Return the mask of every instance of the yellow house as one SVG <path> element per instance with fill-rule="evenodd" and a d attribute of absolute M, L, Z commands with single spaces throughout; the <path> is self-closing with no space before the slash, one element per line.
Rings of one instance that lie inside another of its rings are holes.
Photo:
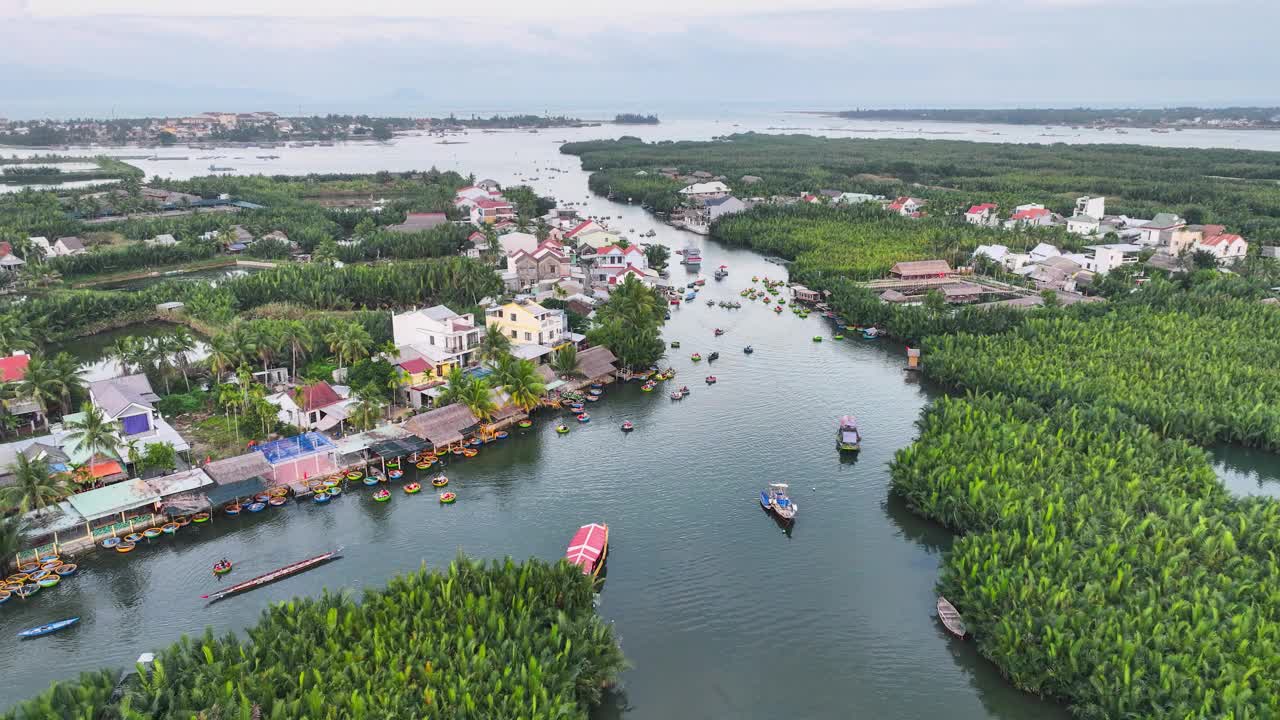
<path fill-rule="evenodd" d="M 485 310 L 487 327 L 499 327 L 503 334 L 510 338 L 513 344 L 534 344 L 553 347 L 563 344 L 567 337 L 564 326 L 564 317 L 561 311 L 547 309 L 532 301 L 519 301 L 491 307 Z"/>

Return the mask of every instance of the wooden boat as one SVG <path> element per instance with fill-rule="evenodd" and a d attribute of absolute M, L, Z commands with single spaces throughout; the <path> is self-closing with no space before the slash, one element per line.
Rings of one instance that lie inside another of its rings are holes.
<path fill-rule="evenodd" d="M 361 480 L 364 475 L 362 472 L 356 471 L 351 471 L 346 474 L 346 479 L 350 481 L 354 481 Z"/>
<path fill-rule="evenodd" d="M 55 574 L 51 574 L 37 581 L 37 584 L 42 588 L 50 588 L 56 586 L 61 581 L 61 577 Z"/>
<path fill-rule="evenodd" d="M 530 428 L 532 425 L 532 421 L 528 420 L 523 420 L 518 423 L 518 427 L 524 429 Z"/>
<path fill-rule="evenodd" d="M 559 434 L 565 434 L 569 432 L 569 427 L 562 423 L 556 427 L 556 432 Z"/>
<path fill-rule="evenodd" d="M 583 412 L 576 416 L 577 421 L 580 423 L 585 423 L 590 422 L 590 416 L 587 412 Z"/>
<path fill-rule="evenodd" d="M 233 568 L 233 564 L 230 560 L 216 562 L 214 565 L 212 571 L 215 576 L 220 576 L 229 573 Z"/>
<path fill-rule="evenodd" d="M 685 396 L 685 392 L 682 390 L 677 390 L 670 393 L 670 398 L 674 400 L 682 400 Z"/>
<path fill-rule="evenodd" d="M 422 470 L 428 469 L 433 464 L 434 460 L 431 461 L 423 460 L 416 463 L 417 469 Z"/>
<path fill-rule="evenodd" d="M 335 498 L 342 494 L 343 490 L 340 486 L 328 489 L 326 492 L 330 498 Z"/>
<path fill-rule="evenodd" d="M 79 621 L 80 617 L 72 617 L 20 631 L 16 634 L 23 639 L 28 639 L 50 634 L 74 625 Z"/>
<path fill-rule="evenodd" d="M 813 336 L 812 341 L 816 343 L 818 342 L 822 342 L 823 340 L 822 336 L 818 335 L 814 335 L 816 336 Z"/>
<path fill-rule="evenodd" d="M 744 354 L 752 354 L 754 351 L 753 347 L 750 344 L 743 349 Z"/>
<path fill-rule="evenodd" d="M 715 384 L 717 381 L 717 377 L 713 375 L 711 376 L 707 376 L 705 380 L 706 384 L 709 385 Z"/>
<path fill-rule="evenodd" d="M 468 458 L 475 457 L 478 453 L 478 449 L 473 447 L 463 448 L 463 456 Z"/>
<path fill-rule="evenodd" d="M 39 563 L 32 562 L 30 563 L 22 563 L 17 566 L 18 573 L 32 573 L 39 570 Z"/>
<path fill-rule="evenodd" d="M 249 512 L 254 513 L 262 511 L 266 506 L 266 502 L 252 502 L 244 508 Z"/>
<path fill-rule="evenodd" d="M 54 558 L 56 559 L 45 561 L 42 560 L 41 569 L 42 570 L 52 571 L 62 564 L 62 560 Z"/>
<path fill-rule="evenodd" d="M 378 479 L 371 475 L 369 476 L 365 476 L 362 481 L 364 485 L 369 486 L 378 485 Z"/>
<path fill-rule="evenodd" d="M 798 509 L 795 503 L 791 501 L 787 493 L 789 486 L 784 483 L 770 483 L 768 487 L 760 492 L 760 503 L 765 510 L 772 513 L 780 519 L 788 522 L 793 521 Z"/>
<path fill-rule="evenodd" d="M 579 566 L 584 574 L 596 578 L 606 562 L 609 537 L 609 530 L 607 525 L 599 523 L 592 523 L 579 528 L 571 540 L 566 550 L 565 559 L 572 564 Z"/>
<path fill-rule="evenodd" d="M 231 596 L 257 588 L 315 567 L 337 558 L 341 557 L 342 547 L 335 550 L 291 564 L 232 586 L 201 597 L 213 603 Z"/>
<path fill-rule="evenodd" d="M 508 438 L 510 434 L 506 431 L 499 431 L 495 433 L 494 437 L 499 440 Z"/>
<path fill-rule="evenodd" d="M 39 585 L 35 583 L 30 583 L 19 586 L 11 592 L 24 600 L 37 593 L 41 589 Z"/>
<path fill-rule="evenodd" d="M 699 362 L 702 358 L 699 353 L 694 353 L 690 356 L 690 360 L 694 362 Z"/>
<path fill-rule="evenodd" d="M 174 518 L 174 522 L 180 527 L 185 527 L 191 524 L 192 520 L 190 516 L 185 515 L 181 515 Z"/>
<path fill-rule="evenodd" d="M 842 451 L 848 451 L 855 452 L 860 450 L 860 446 L 861 438 L 856 419 L 852 416 L 847 415 L 840 418 L 837 434 L 837 448 Z"/>
<path fill-rule="evenodd" d="M 286 486 L 274 486 L 268 490 L 267 494 L 271 497 L 286 497 L 289 492 L 289 488 Z"/>
<path fill-rule="evenodd" d="M 241 510 L 241 505 L 234 503 L 230 503 L 224 507 L 225 513 L 230 516 L 234 516 L 239 514 Z"/>
<path fill-rule="evenodd" d="M 672 341 L 669 346 L 673 349 L 679 349 L 680 347 L 680 342 L 678 341 Z"/>
<path fill-rule="evenodd" d="M 387 474 L 389 478 L 393 480 L 397 480 L 403 477 L 403 472 L 398 469 L 390 469 Z"/>
<path fill-rule="evenodd" d="M 960 614 L 952 604 L 943 597 L 939 597 L 937 603 L 937 608 L 938 616 L 945 628 L 955 636 L 962 638 L 968 633 Z"/>
<path fill-rule="evenodd" d="M 864 329 L 862 334 L 864 339 L 876 339 L 880 336 L 880 332 L 874 327 L 871 327 Z"/>
<path fill-rule="evenodd" d="M 258 493 L 253 496 L 253 501 L 257 503 L 266 503 L 269 499 L 270 496 L 266 493 Z"/>
<path fill-rule="evenodd" d="M 714 351 L 706 358 L 709 363 L 719 359 L 720 355 L 718 351 Z"/>
<path fill-rule="evenodd" d="M 714 336 L 717 337 L 721 336 L 726 333 L 723 329 L 719 328 L 715 328 L 714 332 Z"/>
<path fill-rule="evenodd" d="M 313 502 L 319 504 L 327 503 L 332 499 L 328 492 L 323 490 L 321 491 L 317 491 L 313 496 Z"/>
<path fill-rule="evenodd" d="M 66 577 L 72 575 L 77 571 L 78 567 L 75 563 L 65 563 L 53 571 L 59 576 Z"/>
<path fill-rule="evenodd" d="M 8 601 L 12 595 L 10 591 L 6 590 L 0 590 L 0 605 Z"/>
<path fill-rule="evenodd" d="M 131 543 L 136 543 L 143 539 L 143 535 L 135 532 L 129 534 L 124 537 L 124 541 Z"/>

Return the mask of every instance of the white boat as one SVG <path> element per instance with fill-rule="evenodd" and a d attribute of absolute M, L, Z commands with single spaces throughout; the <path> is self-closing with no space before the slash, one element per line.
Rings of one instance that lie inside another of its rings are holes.
<path fill-rule="evenodd" d="M 837 446 L 838 450 L 855 452 L 860 450 L 860 446 L 861 438 L 856 419 L 852 416 L 845 415 L 840 419 L 837 434 Z"/>

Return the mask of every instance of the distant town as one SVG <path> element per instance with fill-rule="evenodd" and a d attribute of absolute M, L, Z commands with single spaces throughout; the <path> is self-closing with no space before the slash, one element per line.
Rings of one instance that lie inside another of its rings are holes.
<path fill-rule="evenodd" d="M 986 123 L 1025 125 L 1066 125 L 1078 127 L 1176 129 L 1205 128 L 1232 129 L 1280 129 L 1280 107 L 1236 107 L 1216 108 L 1181 107 L 1145 109 L 1126 108 L 1016 109 L 859 109 L 834 113 L 816 113 L 849 119 Z"/>
<path fill-rule="evenodd" d="M 0 146 L 48 147 L 55 148 L 73 145 L 172 145 L 176 144 L 326 142 L 353 140 L 387 141 L 399 133 L 450 133 L 469 129 L 492 130 L 534 130 L 548 128 L 600 126 L 605 121 L 590 121 L 572 117 L 530 114 L 459 117 L 376 117 L 365 115 L 286 116 L 267 111 L 239 112 L 211 111 L 188 116 L 111 119 L 76 119 L 0 120 Z M 658 116 L 623 113 L 615 116 L 612 122 L 618 124 L 658 124 Z"/>

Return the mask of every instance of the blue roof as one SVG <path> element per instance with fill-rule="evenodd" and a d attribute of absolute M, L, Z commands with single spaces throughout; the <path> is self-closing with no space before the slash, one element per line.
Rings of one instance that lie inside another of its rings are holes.
<path fill-rule="evenodd" d="M 315 432 L 309 432 L 289 438 L 284 438 L 259 445 L 255 449 L 263 454 L 272 465 L 307 456 L 335 448 L 334 443 L 324 436 Z"/>

